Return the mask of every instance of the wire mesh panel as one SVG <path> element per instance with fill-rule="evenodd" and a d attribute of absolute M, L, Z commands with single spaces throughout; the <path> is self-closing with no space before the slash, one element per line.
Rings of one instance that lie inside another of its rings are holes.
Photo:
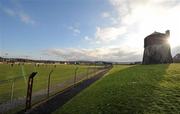
<path fill-rule="evenodd" d="M 50 79 L 51 80 L 50 87 L 50 94 L 53 95 L 54 93 L 58 93 L 57 92 L 62 90 L 70 85 L 74 83 L 75 70 L 78 68 L 77 73 L 76 71 L 76 75 L 78 75 L 79 65 L 59 65 L 55 68 L 57 69 L 53 69 L 53 72 Z M 83 71 L 84 73 L 84 70 L 80 68 L 82 73 Z"/>
<path fill-rule="evenodd" d="M 32 65 L 18 64 L 0 64 L 0 113 L 4 113 L 5 112 L 10 111 L 14 112 L 19 110 L 24 109 L 25 100 L 27 88 L 27 79 L 29 75 L 30 72 L 32 72 Z"/>
<path fill-rule="evenodd" d="M 5 112 L 9 110 L 11 110 L 17 107 L 23 109 L 24 107 L 26 92 L 26 87 L 27 89 L 26 82 L 25 80 L 24 82 L 24 77 L 28 77 L 26 76 L 18 76 L 20 77 L 16 77 L 8 80 L 4 80 L 0 82 L 0 112 Z"/>
<path fill-rule="evenodd" d="M 11 93 L 12 81 L 10 80 L 2 80 L 4 81 L 0 81 L 0 104 L 2 104 L 10 100 L 11 98 Z"/>
<path fill-rule="evenodd" d="M 49 73 L 53 67 L 52 65 L 42 64 L 40 64 L 36 66 L 36 72 L 38 72 L 35 78 L 34 79 L 33 83 L 32 98 L 32 103 L 33 105 L 47 98 L 47 93 L 48 77 Z"/>

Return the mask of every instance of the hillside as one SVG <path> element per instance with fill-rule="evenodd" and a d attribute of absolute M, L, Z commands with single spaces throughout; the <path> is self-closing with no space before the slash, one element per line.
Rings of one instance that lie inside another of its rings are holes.
<path fill-rule="evenodd" d="M 88 113 L 95 114 L 114 114 L 118 113 L 123 114 L 131 114 L 138 113 L 138 114 L 142 113 L 146 114 L 155 113 L 171 113 L 176 114 L 180 113 L 180 64 L 165 64 L 163 65 L 142 65 L 132 66 L 122 65 L 116 66 L 102 79 L 98 81 L 94 84 L 79 94 L 67 103 L 61 108 L 55 111 L 54 114 L 84 114 Z"/>

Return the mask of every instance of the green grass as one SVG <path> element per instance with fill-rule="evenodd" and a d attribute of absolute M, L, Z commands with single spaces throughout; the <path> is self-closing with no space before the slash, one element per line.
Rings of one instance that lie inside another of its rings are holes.
<path fill-rule="evenodd" d="M 33 89 L 33 93 L 35 93 L 35 92 L 43 89 L 47 89 L 48 76 L 51 70 L 53 69 L 53 72 L 51 76 L 51 88 L 52 86 L 61 83 L 69 79 L 72 79 L 74 76 L 74 72 L 76 67 L 78 67 L 79 68 L 77 74 L 77 75 L 81 75 L 82 73 L 86 74 L 87 70 L 87 66 L 79 65 L 56 65 L 56 67 L 53 66 L 55 65 L 41 65 L 38 67 L 33 64 L 18 65 L 14 65 L 12 68 L 10 64 L 0 64 L 0 81 L 5 80 L 11 79 L 17 77 L 21 77 L 21 78 L 14 81 L 14 94 L 13 98 L 25 97 L 26 96 L 28 75 L 34 71 L 38 72 L 37 76 L 35 76 L 34 81 Z M 10 100 L 11 96 L 11 93 L 12 81 L 7 81 L 9 82 L 1 83 L 0 86 L 0 104 L 9 100 Z"/>
<path fill-rule="evenodd" d="M 180 64 L 164 64 L 162 65 L 139 65 L 135 66 L 121 65 L 115 66 L 106 76 L 89 87 L 76 96 L 68 102 L 61 108 L 55 111 L 54 114 L 179 114 L 180 112 Z"/>

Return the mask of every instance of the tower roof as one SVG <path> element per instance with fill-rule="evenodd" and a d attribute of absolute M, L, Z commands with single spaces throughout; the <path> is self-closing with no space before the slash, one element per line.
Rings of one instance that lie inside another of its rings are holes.
<path fill-rule="evenodd" d="M 144 43 L 144 47 L 155 45 L 160 44 L 166 44 L 168 39 L 170 35 L 170 31 L 168 30 L 164 33 L 156 32 L 156 31 L 146 37 L 145 36 Z"/>
<path fill-rule="evenodd" d="M 146 37 L 147 38 L 163 38 L 166 34 L 158 32 L 154 31 L 156 32 L 154 32 Z"/>

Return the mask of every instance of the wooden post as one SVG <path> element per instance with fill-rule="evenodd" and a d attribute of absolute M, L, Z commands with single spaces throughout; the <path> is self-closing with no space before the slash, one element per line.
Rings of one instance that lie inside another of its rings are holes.
<path fill-rule="evenodd" d="M 33 80 L 34 76 L 38 73 L 36 72 L 32 72 L 30 76 L 29 75 L 28 84 L 27 93 L 26 100 L 26 104 L 25 111 L 26 111 L 31 108 L 31 100 L 32 94 Z"/>

